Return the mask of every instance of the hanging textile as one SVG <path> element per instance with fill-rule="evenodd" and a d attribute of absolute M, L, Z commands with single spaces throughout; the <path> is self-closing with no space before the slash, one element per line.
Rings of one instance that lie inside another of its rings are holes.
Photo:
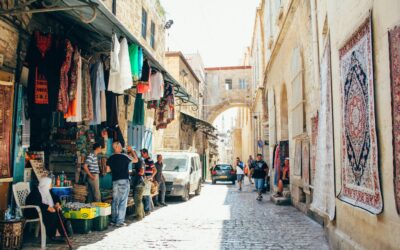
<path fill-rule="evenodd" d="M 400 26 L 398 26 L 389 32 L 390 57 L 391 67 L 392 108 L 393 147 L 394 151 L 393 155 L 394 157 L 394 176 L 395 200 L 398 214 L 400 214 Z"/>
<path fill-rule="evenodd" d="M 25 96 L 22 101 L 22 112 L 21 116 L 22 122 L 22 134 L 21 143 L 23 148 L 29 148 L 30 146 L 30 119 L 28 119 L 27 106 L 28 104 Z M 25 88 L 24 91 L 25 92 L 26 92 Z"/>
<path fill-rule="evenodd" d="M 277 186 L 278 184 L 281 169 L 280 168 L 280 148 L 279 143 L 276 147 L 275 154 L 274 164 L 275 172 L 274 185 Z"/>
<path fill-rule="evenodd" d="M 63 57 L 57 48 L 55 40 L 51 34 L 43 34 L 38 31 L 35 31 L 32 37 L 26 58 L 25 60 L 29 67 L 28 86 L 27 93 L 28 91 L 28 111 L 29 117 L 37 116 L 44 117 L 48 117 L 51 111 L 55 111 L 58 100 L 58 93 L 60 82 L 60 70 L 63 59 Z"/>
<path fill-rule="evenodd" d="M 107 90 L 115 93 L 119 93 L 120 91 L 119 79 L 120 77 L 120 64 L 119 60 L 120 44 L 116 35 L 115 33 L 112 37 L 112 47 L 110 55 L 110 72 L 109 77 L 108 86 Z"/>
<path fill-rule="evenodd" d="M 77 90 L 78 72 L 80 69 L 79 67 L 80 53 L 77 47 L 75 47 L 72 61 L 70 74 L 69 81 L 69 87 L 68 96 L 69 100 L 74 100 L 76 96 Z"/>
<path fill-rule="evenodd" d="M 142 72 L 144 60 L 143 55 L 143 50 L 140 46 L 138 49 L 138 58 L 139 64 L 138 69 L 139 67 L 139 80 L 142 76 Z"/>
<path fill-rule="evenodd" d="M 164 91 L 164 81 L 162 73 L 158 72 L 153 72 L 155 73 L 151 74 L 149 82 L 150 89 L 151 90 L 144 94 L 144 98 L 148 103 L 148 101 L 159 100 L 163 97 Z"/>
<path fill-rule="evenodd" d="M 320 88 L 320 116 L 318 122 L 318 136 L 315 159 L 315 169 L 314 192 L 311 208 L 323 215 L 327 215 L 330 220 L 333 220 L 335 215 L 335 203 L 334 180 L 334 167 L 333 136 L 332 115 L 331 78 L 330 47 L 329 36 L 326 44 L 320 67 Z"/>
<path fill-rule="evenodd" d="M 77 57 L 77 61 L 73 60 L 75 61 L 76 72 L 73 74 L 76 74 L 76 91 L 74 95 L 74 99 L 70 102 L 70 104 L 68 108 L 68 113 L 66 118 L 68 123 L 69 122 L 82 122 L 82 59 L 80 55 L 78 50 L 76 50 L 75 53 Z M 72 96 L 71 90 L 70 92 L 70 96 Z"/>
<path fill-rule="evenodd" d="M 144 125 L 145 112 L 144 105 L 144 101 L 142 97 L 142 94 L 137 94 L 136 97 L 134 105 L 134 113 L 132 123 L 134 125 Z"/>
<path fill-rule="evenodd" d="M 105 90 L 101 90 L 100 93 L 101 101 L 100 99 L 101 107 L 101 122 L 106 122 L 107 120 L 107 111 L 105 110 L 107 110 L 106 106 L 107 108 L 106 101 L 106 97 Z"/>
<path fill-rule="evenodd" d="M 117 99 L 118 95 L 110 91 L 105 91 L 106 104 L 106 125 L 109 127 L 114 127 L 119 124 L 118 123 L 118 103 Z M 109 70 L 105 70 L 104 75 L 106 85 L 108 82 L 109 84 L 110 72 L 110 68 Z M 106 86 L 107 88 L 108 90 L 108 86 Z"/>
<path fill-rule="evenodd" d="M 85 121 L 91 121 L 93 118 L 93 105 L 92 94 L 90 77 L 90 73 L 89 64 L 87 60 L 83 60 L 82 65 L 82 120 Z"/>
<path fill-rule="evenodd" d="M 64 113 L 67 113 L 68 111 L 69 97 L 68 99 L 69 89 L 69 78 L 68 74 L 70 70 L 71 66 L 72 59 L 73 53 L 73 47 L 70 41 L 69 40 L 65 40 L 65 59 L 61 67 L 60 76 L 60 87 L 58 96 L 57 111 Z"/>
<path fill-rule="evenodd" d="M 101 124 L 101 109 L 102 105 L 101 100 L 101 91 L 105 90 L 104 70 L 103 63 L 99 61 L 92 65 L 91 70 L 91 84 L 93 104 L 93 119 L 90 124 L 93 125 L 97 125 Z"/>
<path fill-rule="evenodd" d="M 157 130 L 166 128 L 168 124 L 174 120 L 175 113 L 174 98 L 174 93 L 172 84 L 166 81 L 165 86 L 164 93 L 164 97 L 160 99 L 160 101 L 155 113 L 155 125 Z"/>
<path fill-rule="evenodd" d="M 141 77 L 137 85 L 137 92 L 141 94 L 144 94 L 150 91 L 150 82 L 151 68 L 147 59 L 143 62 L 143 65 L 141 73 Z"/>
<path fill-rule="evenodd" d="M 127 40 L 128 39 L 124 38 L 121 41 L 121 49 L 119 54 L 120 64 L 120 74 L 119 83 L 121 87 L 121 94 L 126 90 L 131 88 L 132 86 L 132 75 L 130 62 L 129 57 L 129 53 Z"/>
<path fill-rule="evenodd" d="M 379 174 L 378 148 L 375 111 L 374 90 L 373 57 L 372 34 L 372 18 L 369 17 L 339 51 L 340 66 L 341 72 L 341 94 L 342 134 L 341 156 L 342 176 L 341 184 L 342 188 L 338 198 L 343 201 L 366 210 L 374 214 L 378 214 L 382 212 L 383 206 Z"/>
<path fill-rule="evenodd" d="M 134 43 L 129 46 L 129 55 L 131 68 L 132 76 L 133 81 L 138 81 L 140 77 L 139 76 L 139 69 L 140 65 L 139 58 L 139 46 Z"/>
<path fill-rule="evenodd" d="M 0 81 L 0 178 L 6 178 L 11 177 L 10 167 L 11 161 L 10 157 L 11 151 L 12 129 L 13 112 L 13 108 L 14 86 L 12 82 L 8 82 Z"/>

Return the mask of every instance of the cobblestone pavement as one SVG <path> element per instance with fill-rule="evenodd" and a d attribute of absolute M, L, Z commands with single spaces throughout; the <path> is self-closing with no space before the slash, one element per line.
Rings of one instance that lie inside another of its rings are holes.
<path fill-rule="evenodd" d="M 171 201 L 169 206 L 157 210 L 140 222 L 128 221 L 129 226 L 122 228 L 109 227 L 107 231 L 95 232 L 85 235 L 75 235 L 73 239 L 73 248 L 84 249 L 229 249 L 329 249 L 322 227 L 291 206 L 277 206 L 271 203 L 267 195 L 262 202 L 255 201 L 256 195 L 251 186 L 245 184 L 243 192 L 239 192 L 235 186 L 219 184 L 215 185 L 205 184 L 200 196 L 192 197 L 189 202 Z M 49 245 L 49 249 L 67 249 L 62 245 Z M 31 247 L 27 249 L 35 249 Z"/>

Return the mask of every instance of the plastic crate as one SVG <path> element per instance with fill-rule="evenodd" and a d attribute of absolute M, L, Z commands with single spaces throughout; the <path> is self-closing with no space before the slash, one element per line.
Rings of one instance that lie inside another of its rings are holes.
<path fill-rule="evenodd" d="M 107 229 L 108 228 L 109 220 L 109 216 L 100 216 L 93 219 L 93 225 L 92 229 L 95 231 L 102 231 Z"/>
<path fill-rule="evenodd" d="M 23 237 L 23 233 L 25 221 L 23 220 L 20 220 L 16 221 L 0 221 L 0 249 L 9 250 L 21 249 L 22 245 Z"/>
<path fill-rule="evenodd" d="M 91 203 L 92 206 L 96 206 L 98 209 L 98 215 L 101 216 L 106 216 L 111 215 L 111 205 L 108 203 L 96 202 Z"/>
<path fill-rule="evenodd" d="M 80 219 L 85 220 L 92 219 L 96 217 L 97 217 L 97 208 L 82 208 L 79 210 L 75 210 L 63 209 L 63 213 L 65 218 L 70 219 Z"/>
<path fill-rule="evenodd" d="M 91 232 L 93 225 L 93 220 L 91 219 L 70 219 L 72 227 L 74 233 L 81 234 L 86 234 L 90 232 Z"/>

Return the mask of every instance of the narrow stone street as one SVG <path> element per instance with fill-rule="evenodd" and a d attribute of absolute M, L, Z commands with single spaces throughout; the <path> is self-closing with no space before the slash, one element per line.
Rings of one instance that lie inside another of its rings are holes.
<path fill-rule="evenodd" d="M 128 221 L 129 226 L 122 228 L 109 227 L 108 231 L 100 232 L 94 232 L 87 235 L 76 235 L 73 239 L 73 248 L 86 249 L 320 249 L 329 249 L 327 244 L 322 227 L 291 206 L 276 206 L 269 201 L 269 197 L 265 196 L 263 202 L 256 202 L 253 187 L 246 182 L 244 190 L 239 193 L 236 186 L 220 184 L 215 185 L 205 184 L 200 196 L 193 197 L 187 203 L 172 199 L 168 207 L 157 210 L 140 222 Z M 48 249 L 67 249 L 62 245 L 50 245 Z"/>

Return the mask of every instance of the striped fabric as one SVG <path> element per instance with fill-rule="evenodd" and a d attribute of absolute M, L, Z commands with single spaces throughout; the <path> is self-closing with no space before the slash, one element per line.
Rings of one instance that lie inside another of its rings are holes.
<path fill-rule="evenodd" d="M 98 158 L 94 153 L 90 153 L 87 157 L 85 162 L 88 166 L 90 173 L 100 173 L 99 169 Z"/>

